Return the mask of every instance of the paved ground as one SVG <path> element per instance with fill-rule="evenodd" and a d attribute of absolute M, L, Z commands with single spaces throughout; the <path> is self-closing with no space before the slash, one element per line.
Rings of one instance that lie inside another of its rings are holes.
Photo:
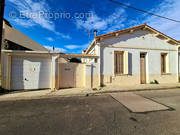
<path fill-rule="evenodd" d="M 108 95 L 93 96 L 85 97 L 58 98 L 44 99 L 35 100 L 15 101 L 6 101 L 0 102 L 0 135 L 56 135 L 87 135 L 85 134 L 94 135 L 159 135 L 180 135 L 180 90 L 168 90 L 164 91 L 160 91 L 155 91 L 137 92 L 136 94 L 150 98 L 159 102 L 167 105 L 175 109 L 174 111 L 162 111 L 147 113 L 130 113 L 125 107 Z"/>
<path fill-rule="evenodd" d="M 125 92 L 121 93 L 111 93 L 110 95 L 115 99 L 126 107 L 132 112 L 140 113 L 145 112 L 158 111 L 162 110 L 166 110 L 171 109 L 166 106 L 156 102 L 149 99 L 145 98 L 144 97 L 131 92 Z"/>
<path fill-rule="evenodd" d="M 130 92 L 139 91 L 145 91 L 154 90 L 175 89 L 180 88 L 180 83 L 172 83 L 170 84 L 157 84 L 159 85 L 153 84 L 143 84 L 132 86 L 108 86 L 101 88 L 97 88 L 97 90 L 93 90 L 88 88 L 76 88 L 62 89 L 55 91 L 52 92 L 50 89 L 44 90 L 29 90 L 7 91 L 1 91 L 1 88 L 0 91 L 0 101 L 5 101 L 21 99 L 35 99 L 51 97 L 62 96 L 84 96 L 87 94 L 94 94 L 103 93 L 122 92 L 127 92 L 132 91 Z"/>

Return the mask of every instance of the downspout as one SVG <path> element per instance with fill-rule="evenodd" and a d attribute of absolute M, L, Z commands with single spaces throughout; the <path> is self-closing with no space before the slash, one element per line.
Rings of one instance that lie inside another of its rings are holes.
<path fill-rule="evenodd" d="M 177 57 L 178 55 L 178 63 L 177 61 L 178 65 L 178 82 L 180 82 L 179 76 L 180 70 L 180 61 L 179 56 L 180 50 L 180 46 L 178 46 Z"/>
<path fill-rule="evenodd" d="M 102 82 L 101 69 L 101 44 L 96 42 L 95 40 L 96 45 L 99 46 L 98 54 L 99 58 L 99 85 L 100 87 Z"/>

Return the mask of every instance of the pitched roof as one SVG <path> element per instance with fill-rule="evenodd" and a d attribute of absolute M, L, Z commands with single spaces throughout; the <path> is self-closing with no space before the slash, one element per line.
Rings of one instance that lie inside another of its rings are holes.
<path fill-rule="evenodd" d="M 10 26 L 11 28 L 12 26 L 9 21 L 8 21 L 5 19 L 3 19 L 6 25 Z"/>
<path fill-rule="evenodd" d="M 142 25 L 135 26 L 133 27 L 120 30 L 108 33 L 97 36 L 95 38 L 103 37 L 111 35 L 117 33 L 131 30 L 139 28 L 146 26 L 146 24 L 142 24 Z"/>
<path fill-rule="evenodd" d="M 159 31 L 151 27 L 145 23 L 144 24 L 136 26 L 133 27 L 120 30 L 108 33 L 97 36 L 95 36 L 95 38 L 90 45 L 86 51 L 87 54 L 88 52 L 93 45 L 94 45 L 96 39 L 97 40 L 101 38 L 105 38 L 110 36 L 114 36 L 117 34 L 115 33 L 123 34 L 124 32 L 128 32 L 132 30 L 143 29 L 141 28 L 146 28 L 156 33 L 157 33 L 162 36 L 168 39 L 170 39 L 170 41 L 172 41 L 178 44 L 180 43 L 180 41 L 178 41 L 174 39 Z"/>
<path fill-rule="evenodd" d="M 34 51 L 49 51 L 46 48 L 35 41 L 28 36 L 18 30 L 11 25 L 10 22 L 5 19 L 3 19 L 4 25 L 4 30 L 5 28 L 4 35 L 4 39 L 15 43 L 26 48 L 30 49 Z"/>
<path fill-rule="evenodd" d="M 114 34 L 128 31 L 138 29 L 145 28 L 143 27 L 148 28 L 149 28 L 149 29 L 162 35 L 165 36 L 165 37 L 170 39 L 176 42 L 180 42 L 176 40 L 171 37 L 170 37 L 163 33 L 151 27 L 145 23 L 144 24 L 136 26 L 129 28 L 124 29 L 109 33 L 100 35 L 95 37 L 96 38 L 104 37 L 109 36 L 116 35 Z"/>
<path fill-rule="evenodd" d="M 68 53 L 70 54 L 66 53 L 60 53 L 60 56 L 64 58 L 70 57 L 75 58 L 75 57 L 86 58 L 97 58 L 100 57 L 94 54 L 72 54 Z"/>

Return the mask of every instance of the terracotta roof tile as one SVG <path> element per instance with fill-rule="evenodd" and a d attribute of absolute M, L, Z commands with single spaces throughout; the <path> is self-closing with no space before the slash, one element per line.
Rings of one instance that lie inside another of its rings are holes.
<path fill-rule="evenodd" d="M 146 24 L 142 24 L 142 25 L 135 26 L 133 27 L 120 30 L 113 32 L 105 34 L 100 35 L 95 37 L 96 38 L 102 37 L 114 34 L 120 32 L 127 31 L 138 28 L 146 26 Z"/>

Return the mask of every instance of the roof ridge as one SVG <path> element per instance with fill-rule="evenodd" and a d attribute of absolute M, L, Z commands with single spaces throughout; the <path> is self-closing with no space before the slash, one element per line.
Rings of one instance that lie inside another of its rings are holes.
<path fill-rule="evenodd" d="M 141 27 L 148 25 L 145 23 L 140 25 L 139 25 L 128 28 L 123 29 L 116 31 L 104 34 L 94 37 L 97 38 L 109 35 L 120 32 L 129 30 Z"/>

